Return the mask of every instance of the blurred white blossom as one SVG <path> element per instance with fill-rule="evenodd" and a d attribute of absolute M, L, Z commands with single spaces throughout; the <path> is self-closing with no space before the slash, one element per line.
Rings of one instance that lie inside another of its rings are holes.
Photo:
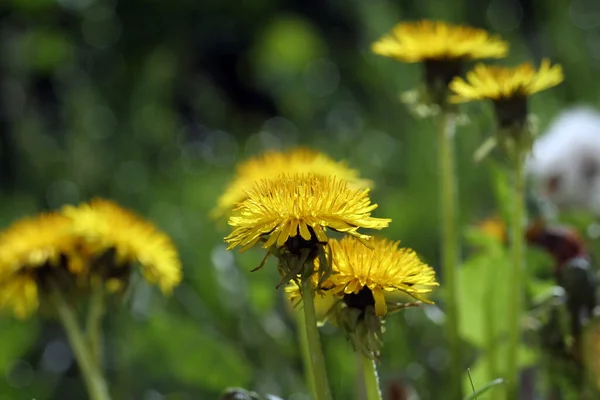
<path fill-rule="evenodd" d="M 587 107 L 577 107 L 562 112 L 550 125 L 545 134 L 535 142 L 532 154 L 527 163 L 528 172 L 534 179 L 537 194 L 552 203 L 560 209 L 585 209 L 600 215 L 600 113 L 594 109 Z"/>

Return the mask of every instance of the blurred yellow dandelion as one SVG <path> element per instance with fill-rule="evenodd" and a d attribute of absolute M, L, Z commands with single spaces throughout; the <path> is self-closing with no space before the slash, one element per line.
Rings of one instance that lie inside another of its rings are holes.
<path fill-rule="evenodd" d="M 299 147 L 283 151 L 268 151 L 256 157 L 250 159 L 238 165 L 236 172 L 236 176 L 218 200 L 217 207 L 210 213 L 215 218 L 229 213 L 236 204 L 247 198 L 247 191 L 251 189 L 256 182 L 261 179 L 272 179 L 283 173 L 308 173 L 325 176 L 329 175 L 338 177 L 347 181 L 351 188 L 365 188 L 372 184 L 369 180 L 361 179 L 357 171 L 348 167 L 346 163 L 336 161 L 324 154 L 305 147 Z"/>
<path fill-rule="evenodd" d="M 456 103 L 487 99 L 497 101 L 509 100 L 513 98 L 524 98 L 560 84 L 564 79 L 562 67 L 558 64 L 552 65 L 548 59 L 544 59 L 537 71 L 531 63 L 525 63 L 516 67 L 512 68 L 479 64 L 471 71 L 467 73 L 466 80 L 457 76 L 448 86 L 456 94 L 449 99 Z"/>
<path fill-rule="evenodd" d="M 0 233 L 0 309 L 11 309 L 17 317 L 23 318 L 35 311 L 39 305 L 38 293 L 43 273 L 49 268 L 69 268 L 69 262 L 75 258 L 75 250 L 77 246 L 77 240 L 71 231 L 71 220 L 57 213 L 46 213 L 30 218 L 26 218 L 18 221 Z"/>
<path fill-rule="evenodd" d="M 104 199 L 97 199 L 77 207 L 68 206 L 63 209 L 63 213 L 72 220 L 73 232 L 83 237 L 96 254 L 113 249 L 115 253 L 117 267 L 137 262 L 141 265 L 143 275 L 150 283 L 158 284 L 163 292 L 168 293 L 180 282 L 182 277 L 181 266 L 177 251 L 169 236 L 157 229 L 154 225 L 115 203 Z"/>
<path fill-rule="evenodd" d="M 431 60 L 463 60 L 505 57 L 508 51 L 508 43 L 496 36 L 491 35 L 485 30 L 468 26 L 454 25 L 439 21 L 424 20 L 415 22 L 402 22 L 393 27 L 392 31 L 377 41 L 372 46 L 372 51 L 377 54 L 406 62 L 421 62 Z"/>

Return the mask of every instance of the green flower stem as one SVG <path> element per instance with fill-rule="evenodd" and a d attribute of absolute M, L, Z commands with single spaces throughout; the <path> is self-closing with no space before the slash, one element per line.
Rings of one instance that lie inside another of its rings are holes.
<path fill-rule="evenodd" d="M 303 306 L 306 331 L 306 340 L 308 352 L 310 360 L 310 372 L 312 372 L 315 388 L 315 400 L 332 400 L 327 374 L 324 357 L 322 351 L 315 313 L 314 302 L 315 291 L 309 280 L 303 285 Z"/>
<path fill-rule="evenodd" d="M 300 343 L 302 358 L 304 369 L 305 377 L 307 381 L 307 385 L 314 398 L 317 398 L 316 388 L 313 370 L 311 360 L 311 355 L 309 349 L 307 337 L 307 332 L 306 321 L 304 313 L 297 309 L 296 313 L 298 333 Z"/>
<path fill-rule="evenodd" d="M 381 392 L 379 386 L 379 380 L 375 364 L 376 362 L 362 355 L 362 364 L 364 377 L 367 396 L 367 400 L 382 400 Z"/>
<path fill-rule="evenodd" d="M 485 301 L 484 314 L 484 326 L 486 341 L 486 353 L 488 380 L 489 382 L 498 377 L 497 365 L 497 344 L 495 338 L 496 327 L 495 326 L 494 301 L 497 301 L 493 296 L 489 296 Z M 487 273 L 486 290 L 489 294 L 493 293 L 493 289 L 496 284 L 496 265 L 490 264 L 487 269 L 488 269 Z M 497 398 L 498 390 L 494 390 L 489 393 L 491 400 L 495 400 Z"/>
<path fill-rule="evenodd" d="M 509 392 L 509 399 L 517 399 L 518 395 L 519 372 L 518 359 L 518 354 L 520 346 L 520 342 L 523 293 L 523 277 L 525 265 L 524 243 L 525 202 L 525 183 L 524 160 L 520 155 L 515 157 L 514 170 L 514 175 L 511 224 L 510 228 L 511 232 L 511 248 L 512 264 L 509 276 L 510 284 L 514 292 L 508 299 L 509 315 L 509 346 L 507 354 L 507 377 Z"/>
<path fill-rule="evenodd" d="M 460 348 L 458 297 L 457 269 L 459 246 L 457 230 L 457 187 L 455 167 L 454 143 L 455 123 L 454 117 L 450 112 L 441 111 L 438 120 L 438 138 L 439 198 L 441 210 L 442 270 L 444 281 L 446 300 L 445 298 L 447 319 L 446 326 L 450 349 L 450 381 L 452 386 L 450 398 L 462 399 L 461 380 L 462 364 Z"/>
<path fill-rule="evenodd" d="M 104 313 L 104 289 L 101 282 L 97 282 L 92 286 L 92 290 L 86 324 L 86 333 L 90 349 L 90 352 L 97 366 L 100 365 L 100 348 L 101 344 L 102 328 L 101 324 Z"/>
<path fill-rule="evenodd" d="M 59 290 L 54 290 L 55 307 L 63 326 L 66 331 L 68 339 L 83 376 L 91 400 L 110 400 L 107 384 L 98 366 L 95 362 L 87 346 L 87 343 L 76 320 L 75 315 L 70 305 L 64 299 Z"/>

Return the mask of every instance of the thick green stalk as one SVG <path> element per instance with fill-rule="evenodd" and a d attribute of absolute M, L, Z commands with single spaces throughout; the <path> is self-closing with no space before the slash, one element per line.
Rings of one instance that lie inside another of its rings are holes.
<path fill-rule="evenodd" d="M 85 382 L 91 400 L 110 400 L 107 384 L 98 366 L 95 362 L 87 346 L 87 343 L 77 321 L 74 313 L 71 307 L 64 299 L 58 290 L 54 290 L 54 297 L 56 310 L 64 328 Z"/>
<path fill-rule="evenodd" d="M 379 380 L 376 368 L 374 361 L 362 355 L 362 364 L 364 377 L 367 396 L 367 400 L 382 400 L 381 392 L 379 386 Z"/>
<path fill-rule="evenodd" d="M 307 334 L 306 320 L 303 312 L 297 309 L 296 313 L 298 333 L 304 370 L 305 378 L 307 382 L 307 385 L 313 397 L 316 398 L 317 394 L 311 360 L 311 356 L 308 345 Z"/>
<path fill-rule="evenodd" d="M 450 366 L 451 398 L 462 399 L 462 387 L 461 383 L 462 365 L 460 346 L 458 298 L 457 268 L 459 253 L 459 243 L 457 231 L 457 182 L 455 168 L 454 141 L 455 125 L 454 116 L 448 112 L 441 112 L 438 118 L 438 137 L 439 199 L 441 210 L 442 271 L 444 281 L 446 312 L 447 318 L 446 326 L 450 349 Z"/>
<path fill-rule="evenodd" d="M 312 373 L 315 386 L 315 400 L 330 400 L 332 399 L 329 385 L 324 356 L 322 351 L 315 313 L 314 302 L 314 289 L 309 280 L 303 285 L 303 306 L 306 329 L 306 340 L 310 361 L 310 372 Z"/>
<path fill-rule="evenodd" d="M 86 333 L 90 349 L 90 352 L 96 365 L 100 365 L 100 353 L 102 329 L 101 323 L 104 312 L 104 292 L 102 282 L 97 282 L 91 288 L 92 292 L 90 298 L 90 302 L 86 325 Z"/>
<path fill-rule="evenodd" d="M 510 318 L 509 323 L 509 347 L 507 353 L 507 377 L 509 392 L 509 399 L 518 399 L 518 393 L 519 375 L 518 358 L 518 354 L 520 346 L 521 328 L 520 323 L 522 315 L 523 289 L 523 279 L 525 264 L 524 246 L 525 198 L 525 182 L 524 163 L 522 157 L 515 157 L 514 172 L 511 225 L 511 252 L 512 264 L 509 276 L 510 281 L 510 285 L 513 289 L 513 295 L 509 297 L 508 302 L 509 314 Z"/>

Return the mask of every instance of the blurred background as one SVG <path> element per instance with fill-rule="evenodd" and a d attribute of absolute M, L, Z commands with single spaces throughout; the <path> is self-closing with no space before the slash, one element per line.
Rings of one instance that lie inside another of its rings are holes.
<path fill-rule="evenodd" d="M 542 132 L 564 107 L 580 104 L 597 105 L 600 99 L 600 4 L 594 0 L 467 0 L 445 1 L 333 0 L 175 1 L 129 0 L 0 0 L 0 221 L 3 227 L 22 216 L 99 196 L 111 198 L 149 218 L 174 238 L 184 264 L 184 281 L 169 299 L 140 281 L 125 302 L 115 301 L 105 321 L 105 368 L 116 399 L 170 400 L 215 399 L 226 386 L 240 386 L 294 400 L 307 400 L 293 317 L 275 285 L 279 281 L 273 265 L 251 274 L 263 252 L 226 252 L 222 239 L 228 231 L 225 221 L 212 222 L 207 216 L 240 161 L 267 149 L 306 145 L 343 160 L 377 183 L 371 198 L 380 205 L 374 215 L 394 219 L 385 235 L 417 250 L 430 265 L 438 266 L 438 225 L 435 133 L 431 121 L 414 119 L 400 101 L 400 94 L 419 85 L 420 68 L 371 54 L 370 44 L 400 20 L 439 19 L 482 27 L 498 33 L 511 42 L 510 65 L 547 56 L 564 66 L 566 80 L 561 86 L 533 97 L 531 104 Z M 87 397 L 63 333 L 56 323 L 34 319 L 23 322 L 4 315 L 0 320 L 0 399 L 82 399 Z M 388 318 L 380 376 L 389 399 L 444 399 L 448 355 L 443 329 L 443 303 L 412 310 Z M 461 219 L 464 227 L 501 213 L 497 204 L 498 168 L 494 160 L 474 165 L 472 154 L 494 127 L 489 104 L 476 104 L 467 109 L 478 118 L 461 127 L 456 139 L 459 162 Z M 330 326 L 321 330 L 336 399 L 352 399 L 359 390 L 355 360 L 349 344 Z M 479 299 L 466 298 L 463 327 L 468 334 L 480 320 Z M 465 368 L 478 362 L 477 340 L 465 336 Z"/>

